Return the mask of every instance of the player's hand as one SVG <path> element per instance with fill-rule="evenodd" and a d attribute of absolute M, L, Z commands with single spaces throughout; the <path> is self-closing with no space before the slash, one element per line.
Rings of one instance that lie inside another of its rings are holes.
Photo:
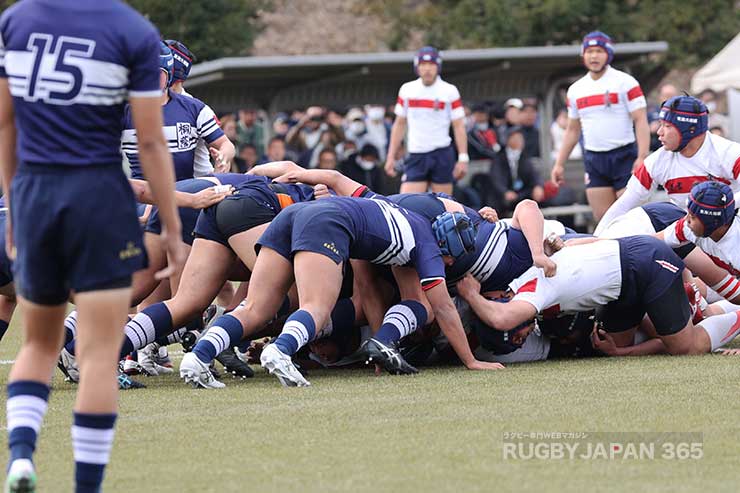
<path fill-rule="evenodd" d="M 273 179 L 274 182 L 279 183 L 298 183 L 300 180 L 300 175 L 301 171 L 288 171 L 288 172 L 278 177 Z"/>
<path fill-rule="evenodd" d="M 556 274 L 557 268 L 557 264 L 553 261 L 546 255 L 544 253 L 542 254 L 533 255 L 533 264 L 537 267 L 541 268 L 544 272 L 546 277 L 552 277 Z"/>
<path fill-rule="evenodd" d="M 547 256 L 550 256 L 560 250 L 565 246 L 565 242 L 558 236 L 554 233 L 550 233 L 543 243 L 544 251 Z"/>
<path fill-rule="evenodd" d="M 229 189 L 224 191 L 217 191 L 217 187 L 210 187 L 193 194 L 191 194 L 191 208 L 196 209 L 204 209 L 214 205 L 220 202 L 228 196 L 234 193 L 234 187 L 229 185 Z"/>
<path fill-rule="evenodd" d="M 605 330 L 595 327 L 591 334 L 591 338 L 593 347 L 607 355 L 614 356 L 618 356 L 618 349 L 613 339 Z"/>
<path fill-rule="evenodd" d="M 163 269 L 155 273 L 155 280 L 161 280 L 171 277 L 175 272 L 181 269 L 187 259 L 188 253 L 186 245 L 182 241 L 179 229 L 176 234 L 168 232 L 166 228 L 163 228 L 160 235 L 160 239 L 164 246 L 167 253 L 167 266 Z"/>
<path fill-rule="evenodd" d="M 457 282 L 456 286 L 458 293 L 462 298 L 467 300 L 472 296 L 476 295 L 480 293 L 481 286 L 479 282 L 471 275 L 469 274 Z"/>
<path fill-rule="evenodd" d="M 564 167 L 559 164 L 555 164 L 551 171 L 551 178 L 552 182 L 559 186 L 565 182 L 564 175 Z"/>
<path fill-rule="evenodd" d="M 395 163 L 393 159 L 387 159 L 384 168 L 386 174 L 390 177 L 396 177 L 397 173 L 395 169 Z"/>
<path fill-rule="evenodd" d="M 319 199 L 327 198 L 331 197 L 331 195 L 329 191 L 329 188 L 324 184 L 318 184 L 314 186 L 314 199 L 318 200 Z"/>
<path fill-rule="evenodd" d="M 470 370 L 494 370 L 505 369 L 504 365 L 499 363 L 491 362 L 485 362 L 477 360 L 473 360 L 473 361 L 465 366 Z"/>
<path fill-rule="evenodd" d="M 478 212 L 484 220 L 492 223 L 498 221 L 499 217 L 496 210 L 488 206 L 483 206 Z"/>
<path fill-rule="evenodd" d="M 209 148 L 210 155 L 214 160 L 216 164 L 214 172 L 219 173 L 226 173 L 230 170 L 231 166 L 230 162 L 226 160 L 222 152 L 215 148 Z"/>
<path fill-rule="evenodd" d="M 455 180 L 459 180 L 463 178 L 467 174 L 468 168 L 468 163 L 463 161 L 458 161 L 455 166 L 453 170 L 453 177 Z"/>

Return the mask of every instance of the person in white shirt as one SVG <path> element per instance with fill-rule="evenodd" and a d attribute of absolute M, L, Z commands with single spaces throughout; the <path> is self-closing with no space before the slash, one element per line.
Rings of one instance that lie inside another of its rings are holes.
<path fill-rule="evenodd" d="M 609 207 L 623 191 L 633 169 L 638 166 L 649 152 L 650 134 L 646 109 L 646 101 L 639 83 L 630 75 L 610 66 L 614 53 L 611 37 L 595 30 L 584 37 L 582 48 L 583 62 L 590 72 L 571 85 L 567 92 L 568 122 L 561 148 L 551 173 L 552 181 L 559 185 L 564 183 L 564 165 L 583 132 L 586 194 L 596 220 L 600 220 Z"/>
<path fill-rule="evenodd" d="M 407 146 L 409 155 L 405 162 L 400 193 L 424 193 L 431 187 L 432 192 L 452 193 L 453 181 L 461 178 L 466 174 L 469 157 L 467 153 L 467 138 L 465 124 L 465 113 L 458 89 L 440 78 L 442 60 L 436 48 L 428 46 L 419 50 L 414 60 L 414 67 L 419 78 L 401 85 L 395 110 L 396 118 L 392 126 L 385 166 L 386 173 L 392 177 L 397 175 L 394 158 L 408 127 Z M 450 123 L 452 125 L 458 154 L 456 162 L 449 134 Z"/>

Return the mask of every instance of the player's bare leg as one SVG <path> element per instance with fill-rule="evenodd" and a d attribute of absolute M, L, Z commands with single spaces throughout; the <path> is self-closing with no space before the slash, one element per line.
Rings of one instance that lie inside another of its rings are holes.
<path fill-rule="evenodd" d="M 437 193 L 444 193 L 452 196 L 453 190 L 453 183 L 437 183 L 431 182 L 431 191 Z"/>
<path fill-rule="evenodd" d="M 594 221 L 598 223 L 609 208 L 617 199 L 617 195 L 614 189 L 610 187 L 593 187 L 586 189 L 586 195 L 588 203 L 592 210 Z"/>
<path fill-rule="evenodd" d="M 404 182 L 401 184 L 399 193 L 424 193 L 428 191 L 430 183 L 426 181 L 419 182 Z"/>

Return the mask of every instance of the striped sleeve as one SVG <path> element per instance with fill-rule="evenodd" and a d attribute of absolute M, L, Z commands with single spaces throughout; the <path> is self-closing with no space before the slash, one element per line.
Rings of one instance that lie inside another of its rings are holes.
<path fill-rule="evenodd" d="M 646 107 L 647 105 L 646 99 L 640 86 L 637 80 L 630 76 L 627 76 L 625 83 L 626 103 L 629 113 Z"/>
<path fill-rule="evenodd" d="M 405 94 L 404 87 L 405 89 L 405 84 L 400 88 L 395 107 L 394 112 L 397 116 L 407 117 L 408 99 Z"/>
<path fill-rule="evenodd" d="M 664 242 L 673 249 L 688 243 L 694 243 L 696 238 L 686 223 L 686 218 L 683 217 L 666 228 L 664 236 Z"/>
<path fill-rule="evenodd" d="M 465 117 L 465 113 L 462 102 L 460 94 L 458 90 L 455 86 L 451 86 L 451 112 L 450 116 L 451 120 L 458 120 Z"/>
<path fill-rule="evenodd" d="M 197 118 L 197 124 L 198 134 L 200 138 L 204 139 L 207 143 L 211 143 L 225 134 L 219 126 L 217 117 L 211 108 L 205 104 L 203 107 L 200 111 Z"/>

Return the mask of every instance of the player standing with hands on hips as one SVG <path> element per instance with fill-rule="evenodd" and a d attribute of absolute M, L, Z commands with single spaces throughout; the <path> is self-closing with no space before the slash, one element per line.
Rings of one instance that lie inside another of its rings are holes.
<path fill-rule="evenodd" d="M 551 180 L 559 185 L 564 183 L 564 165 L 583 132 L 585 179 L 587 200 L 593 211 L 594 219 L 598 222 L 610 206 L 622 193 L 633 171 L 649 153 L 650 133 L 647 120 L 646 101 L 639 83 L 630 75 L 611 67 L 614 51 L 611 37 L 599 31 L 594 31 L 584 37 L 582 45 L 583 63 L 590 72 L 570 86 L 567 92 L 568 121 L 563 143 L 551 173 Z"/>
<path fill-rule="evenodd" d="M 405 162 L 400 193 L 426 193 L 430 187 L 432 191 L 452 194 L 453 182 L 465 176 L 469 159 L 467 152 L 467 138 L 464 120 L 465 115 L 458 89 L 440 78 L 442 59 L 435 47 L 427 46 L 420 49 L 414 59 L 414 69 L 419 78 L 401 85 L 395 110 L 396 118 L 393 124 L 385 166 L 386 173 L 392 177 L 396 175 L 394 158 L 408 128 L 407 148 L 409 155 Z M 451 122 L 458 154 L 456 162 L 449 134 Z"/>
<path fill-rule="evenodd" d="M 33 455 L 49 398 L 51 378 L 63 337 L 63 323 L 70 293 L 78 309 L 77 355 L 80 377 L 72 428 L 76 493 L 99 492 L 115 435 L 118 392 L 117 365 L 131 293 L 131 274 L 147 265 L 132 190 L 122 170 L 120 150 L 124 102 L 129 100 L 138 137 L 140 161 L 158 205 L 164 226 L 162 234 L 170 260 L 168 269 L 158 274 L 163 278 L 183 262 L 185 254 L 174 197 L 173 163 L 162 130 L 162 116 L 159 61 L 159 35 L 153 26 L 125 3 L 109 0 L 77 0 L 73 2 L 26 0 L 7 8 L 0 18 L 0 163 L 3 190 L 12 221 L 7 221 L 7 250 L 17 252 L 13 267 L 19 303 L 24 313 L 24 341 L 9 376 L 7 390 L 7 419 L 9 458 L 5 492 L 36 492 L 36 478 Z"/>

